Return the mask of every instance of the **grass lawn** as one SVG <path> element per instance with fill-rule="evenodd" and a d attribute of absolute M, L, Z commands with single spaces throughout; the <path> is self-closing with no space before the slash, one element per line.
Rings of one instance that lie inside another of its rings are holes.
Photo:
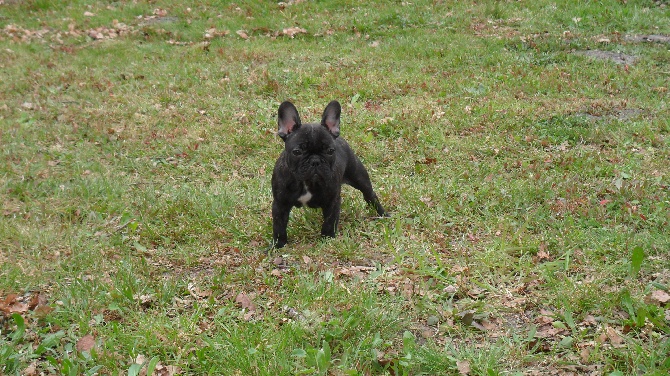
<path fill-rule="evenodd" d="M 0 374 L 9 375 L 503 375 L 667 375 L 670 369 L 670 7 L 667 1 L 638 0 L 570 1 L 397 1 L 305 0 L 237 2 L 0 0 Z M 345 186 L 338 237 L 320 239 L 321 211 L 298 208 L 291 213 L 288 247 L 266 253 L 272 236 L 270 175 L 284 143 L 275 135 L 277 107 L 291 99 L 305 121 L 317 121 L 329 100 L 343 104 L 341 132 L 365 164 L 389 218 L 377 219 L 358 191 Z"/>

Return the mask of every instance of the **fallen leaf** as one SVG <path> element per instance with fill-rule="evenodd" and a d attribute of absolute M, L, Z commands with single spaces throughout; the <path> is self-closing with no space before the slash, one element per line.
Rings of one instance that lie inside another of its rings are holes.
<path fill-rule="evenodd" d="M 486 320 L 482 320 L 481 323 L 481 325 L 485 330 L 490 331 L 491 331 L 497 328 L 497 325 L 493 322 Z"/>
<path fill-rule="evenodd" d="M 95 40 L 105 39 L 104 38 L 104 36 L 102 32 L 95 30 L 89 30 L 88 32 L 88 36 Z"/>
<path fill-rule="evenodd" d="M 251 311 L 249 311 L 243 315 L 244 322 L 245 321 L 250 321 L 252 318 L 255 312 L 250 310 Z"/>
<path fill-rule="evenodd" d="M 457 287 L 456 287 L 452 285 L 449 285 L 443 289 L 443 292 L 450 294 L 454 294 L 458 291 Z"/>
<path fill-rule="evenodd" d="M 95 339 L 92 334 L 88 334 L 78 340 L 75 347 L 77 351 L 82 352 L 89 352 L 96 346 Z"/>
<path fill-rule="evenodd" d="M 552 338 L 565 331 L 565 329 L 563 328 L 559 328 L 552 325 L 546 325 L 539 328 L 536 333 L 536 336 L 540 338 Z"/>
<path fill-rule="evenodd" d="M 398 367 L 399 359 L 392 357 L 385 357 L 384 353 L 377 350 L 377 361 L 379 365 L 388 371 L 391 376 L 397 376 Z"/>
<path fill-rule="evenodd" d="M 256 310 L 256 306 L 255 305 L 247 295 L 243 293 L 239 293 L 235 299 L 235 303 L 237 303 L 241 308 L 246 309 L 251 312 L 255 311 Z"/>
<path fill-rule="evenodd" d="M 171 376 L 181 374 L 181 368 L 176 366 L 164 366 L 160 363 L 155 366 L 156 367 L 154 371 L 154 376 Z"/>
<path fill-rule="evenodd" d="M 302 258 L 304 263 L 308 265 L 311 264 L 312 261 L 310 257 L 306 255 L 303 255 Z"/>
<path fill-rule="evenodd" d="M 38 305 L 34 311 L 35 315 L 40 318 L 43 318 L 53 311 L 54 311 L 54 308 L 46 305 Z"/>
<path fill-rule="evenodd" d="M 553 312 L 542 309 L 541 308 L 540 314 L 541 315 L 537 317 L 535 321 L 540 324 L 548 324 L 553 322 L 554 320 L 553 316 L 554 316 Z"/>
<path fill-rule="evenodd" d="M 470 366 L 470 365 L 468 361 L 457 361 L 457 367 L 459 374 L 464 375 L 469 375 L 470 371 L 471 373 Z"/>
<path fill-rule="evenodd" d="M 582 363 L 588 363 L 588 360 L 591 353 L 591 349 L 589 348 L 583 348 L 580 352 L 580 356 Z"/>
<path fill-rule="evenodd" d="M 91 12 L 87 11 L 82 14 L 86 17 L 91 17 L 95 16 L 95 14 Z"/>
<path fill-rule="evenodd" d="M 607 337 L 613 345 L 619 345 L 623 343 L 624 341 L 622 337 L 611 327 L 607 327 L 606 331 L 607 335 Z"/>
<path fill-rule="evenodd" d="M 307 33 L 306 29 L 298 27 L 289 27 L 291 28 L 286 28 L 282 30 L 282 34 L 290 37 L 291 38 L 295 38 L 293 37 L 297 34 L 302 34 Z"/>
<path fill-rule="evenodd" d="M 203 290 L 198 287 L 193 283 L 189 283 L 187 287 L 190 293 L 194 298 L 198 299 L 202 299 L 207 298 L 212 295 L 212 291 L 210 290 Z"/>
<path fill-rule="evenodd" d="M 37 371 L 36 363 L 34 362 L 24 369 L 22 375 L 27 376 L 35 376 L 38 374 Z"/>
<path fill-rule="evenodd" d="M 433 206 L 432 199 L 431 197 L 423 196 L 421 198 L 420 196 L 420 201 L 424 203 L 425 204 L 430 207 Z"/>
<path fill-rule="evenodd" d="M 241 38 L 246 40 L 247 39 L 249 38 L 248 34 L 243 30 L 240 30 L 236 31 L 236 34 L 241 37 Z"/>
<path fill-rule="evenodd" d="M 664 305 L 668 303 L 670 300 L 670 294 L 662 290 L 655 290 L 651 293 L 650 300 L 653 302 L 660 305 Z"/>
<path fill-rule="evenodd" d="M 0 302 L 0 310 L 8 314 L 17 313 L 26 313 L 29 309 L 29 305 L 17 300 L 18 295 L 14 294 L 10 294 L 5 298 L 4 302 Z"/>
<path fill-rule="evenodd" d="M 597 325 L 597 321 L 595 317 L 589 314 L 583 319 L 582 324 L 585 325 L 589 326 L 593 326 Z"/>
<path fill-rule="evenodd" d="M 135 359 L 134 362 L 135 364 L 139 364 L 141 365 L 145 363 L 146 363 L 146 357 L 142 354 L 138 354 Z"/>
<path fill-rule="evenodd" d="M 540 250 L 536 255 L 536 262 L 540 262 L 551 259 L 551 257 L 549 253 L 543 250 Z"/>

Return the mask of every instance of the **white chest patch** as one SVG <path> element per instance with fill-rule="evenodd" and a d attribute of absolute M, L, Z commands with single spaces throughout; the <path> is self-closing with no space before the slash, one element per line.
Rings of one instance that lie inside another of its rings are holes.
<path fill-rule="evenodd" d="M 309 191 L 306 185 L 304 186 L 305 190 L 305 193 L 298 198 L 298 201 L 302 203 L 302 205 L 307 205 L 307 204 L 310 200 L 312 197 L 312 193 L 310 192 Z"/>

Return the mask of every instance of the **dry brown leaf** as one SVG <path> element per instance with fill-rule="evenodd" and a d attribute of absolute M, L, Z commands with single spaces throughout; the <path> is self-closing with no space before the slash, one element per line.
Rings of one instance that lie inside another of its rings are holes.
<path fill-rule="evenodd" d="M 291 28 L 286 28 L 282 30 L 282 34 L 288 36 L 293 39 L 296 34 L 302 34 L 307 33 L 306 29 L 298 27 L 289 27 Z"/>
<path fill-rule="evenodd" d="M 249 38 L 248 34 L 243 30 L 240 30 L 236 31 L 236 34 L 241 37 L 241 38 L 246 40 L 247 39 Z"/>
<path fill-rule="evenodd" d="M 606 329 L 607 337 L 613 345 L 619 345 L 623 343 L 624 341 L 622 337 L 611 327 L 608 326 Z"/>
<path fill-rule="evenodd" d="M 597 325 L 597 321 L 595 317 L 589 314 L 589 315 L 586 316 L 582 322 L 583 325 L 590 326 L 595 326 Z"/>
<path fill-rule="evenodd" d="M 407 299 L 411 299 L 415 294 L 415 287 L 413 283 L 409 282 L 404 282 L 401 288 L 401 295 Z"/>
<path fill-rule="evenodd" d="M 482 320 L 481 323 L 481 325 L 485 330 L 490 331 L 491 331 L 497 328 L 497 326 L 494 322 L 486 320 Z"/>
<path fill-rule="evenodd" d="M 244 322 L 245 321 L 250 321 L 252 318 L 255 312 L 256 311 L 249 311 L 243 315 Z"/>
<path fill-rule="evenodd" d="M 0 310 L 4 311 L 8 314 L 17 313 L 26 313 L 29 309 L 29 305 L 22 302 L 16 300 L 17 296 L 14 294 L 10 294 L 5 300 L 4 304 L 0 304 Z"/>
<path fill-rule="evenodd" d="M 34 376 L 38 375 L 37 371 L 37 367 L 36 362 L 32 362 L 25 370 L 24 368 L 22 375 L 27 376 Z"/>
<path fill-rule="evenodd" d="M 670 294 L 662 290 L 654 290 L 651 294 L 650 299 L 652 302 L 656 304 L 663 305 L 667 304 L 670 300 Z"/>
<path fill-rule="evenodd" d="M 217 29 L 213 27 L 206 30 L 204 36 L 205 39 L 212 39 L 216 37 L 220 37 L 228 35 L 231 32 L 228 30 L 217 30 Z M 260 242 L 255 242 L 259 244 L 260 246 Z M 254 243 L 255 241 L 251 242 Z"/>
<path fill-rule="evenodd" d="M 91 17 L 95 16 L 95 14 L 91 12 L 87 11 L 82 14 L 86 17 Z"/>
<path fill-rule="evenodd" d="M 161 363 L 157 364 L 154 372 L 154 376 L 171 376 L 181 374 L 181 368 L 176 366 L 163 366 Z"/>
<path fill-rule="evenodd" d="M 54 308 L 46 305 L 38 305 L 34 311 L 35 315 L 38 317 L 43 318 L 54 310 Z"/>
<path fill-rule="evenodd" d="M 78 340 L 75 347 L 77 351 L 82 352 L 89 352 L 94 348 L 96 344 L 95 339 L 92 334 L 88 334 Z"/>
<path fill-rule="evenodd" d="M 255 305 L 252 301 L 247 295 L 243 293 L 239 293 L 236 297 L 235 299 L 235 303 L 237 303 L 241 308 L 246 309 L 251 312 L 255 311 L 256 310 L 256 306 Z"/>
<path fill-rule="evenodd" d="M 303 255 L 302 258 L 304 263 L 308 265 L 312 263 L 312 261 L 310 257 L 306 255 Z"/>
<path fill-rule="evenodd" d="M 591 349 L 589 348 L 583 348 L 580 352 L 580 356 L 582 363 L 587 363 L 591 352 Z"/>
<path fill-rule="evenodd" d="M 37 306 L 46 305 L 47 301 L 45 296 L 41 293 L 37 293 L 32 296 L 28 304 L 30 310 L 34 310 Z"/>
<path fill-rule="evenodd" d="M 457 361 L 457 367 L 459 374 L 464 375 L 469 375 L 469 374 L 471 371 L 469 362 L 464 360 L 465 361 Z"/>
<path fill-rule="evenodd" d="M 386 353 L 376 350 L 377 354 L 377 361 L 379 365 L 387 370 L 391 376 L 396 376 L 397 367 L 399 360 L 395 357 L 386 357 Z M 388 355 L 393 355 L 392 353 Z"/>
<path fill-rule="evenodd" d="M 190 293 L 194 298 L 198 299 L 202 299 L 210 297 L 212 295 L 212 291 L 210 290 L 203 290 L 198 287 L 193 283 L 189 283 L 187 287 Z"/>
<path fill-rule="evenodd" d="M 434 331 L 430 329 L 425 329 L 421 331 L 421 336 L 426 339 L 430 338 L 434 336 Z"/>
<path fill-rule="evenodd" d="M 547 252 L 543 250 L 540 250 L 536 255 L 534 259 L 535 259 L 535 262 L 542 262 L 546 260 L 550 260 L 551 258 L 550 254 Z"/>
<path fill-rule="evenodd" d="M 554 327 L 553 325 L 547 325 L 543 326 L 537 330 L 536 336 L 540 338 L 550 338 L 555 336 L 565 331 L 565 329 L 561 328 Z"/>

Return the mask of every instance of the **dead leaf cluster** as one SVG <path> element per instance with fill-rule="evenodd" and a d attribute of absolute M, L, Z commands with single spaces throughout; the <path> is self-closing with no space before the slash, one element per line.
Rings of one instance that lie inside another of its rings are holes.
<path fill-rule="evenodd" d="M 148 367 L 150 362 L 144 354 L 138 354 L 134 360 L 134 364 L 143 365 L 139 372 L 139 376 L 171 376 L 178 375 L 182 374 L 182 368 L 175 366 L 166 366 L 159 362 L 155 365 L 153 370 L 152 375 L 147 375 L 148 371 Z"/>
<path fill-rule="evenodd" d="M 662 307 L 666 306 L 666 308 L 669 304 L 670 300 L 670 294 L 663 290 L 658 289 L 651 292 L 647 299 L 649 303 L 657 305 Z"/>
<path fill-rule="evenodd" d="M 63 38 L 87 36 L 94 40 L 113 39 L 138 32 L 134 28 L 114 19 L 111 26 L 103 26 L 84 30 L 77 28 L 76 23 L 69 23 L 67 31 L 59 31 L 45 28 L 36 30 L 25 29 L 19 26 L 11 24 L 5 26 L 0 32 L 0 38 L 3 34 L 8 37 L 16 43 L 30 43 L 36 41 L 51 41 L 60 44 L 64 44 Z"/>
<path fill-rule="evenodd" d="M 25 29 L 19 26 L 12 24 L 7 24 L 2 30 L 2 34 L 10 38 L 15 42 L 21 42 L 26 43 L 30 42 L 34 40 L 42 40 L 45 36 L 51 32 L 51 30 L 45 28 L 37 30 L 33 30 Z"/>
<path fill-rule="evenodd" d="M 22 314 L 32 311 L 39 316 L 44 316 L 53 310 L 53 307 L 48 306 L 46 296 L 40 293 L 27 294 L 29 295 L 20 296 L 16 294 L 7 294 L 4 299 L 0 300 L 0 312 L 5 316 L 9 316 L 15 313 Z"/>
<path fill-rule="evenodd" d="M 476 36 L 488 38 L 495 38 L 499 39 L 516 37 L 520 34 L 518 29 L 514 25 L 523 20 L 520 18 L 510 18 L 512 19 L 502 20 L 503 19 L 494 20 L 488 19 L 472 23 L 471 28 Z"/>
<path fill-rule="evenodd" d="M 230 32 L 230 30 L 219 30 L 214 27 L 210 27 L 212 28 L 207 29 L 204 34 L 204 39 L 209 40 L 216 38 L 227 36 Z"/>
<path fill-rule="evenodd" d="M 301 27 L 293 26 L 295 27 L 284 28 L 281 30 L 273 30 L 266 28 L 253 29 L 254 34 L 258 32 L 263 35 L 272 39 L 282 36 L 287 36 L 292 39 L 299 34 L 307 34 L 307 30 Z M 245 30 L 237 30 L 236 33 L 239 37 L 245 40 L 250 38 L 249 32 Z"/>
<path fill-rule="evenodd" d="M 95 40 L 110 39 L 114 39 L 118 37 L 130 34 L 135 32 L 135 30 L 129 26 L 116 20 L 113 20 L 112 27 L 100 27 L 93 29 L 87 30 L 86 34 L 91 38 Z"/>
<path fill-rule="evenodd" d="M 282 1 L 277 3 L 278 7 L 282 10 L 289 6 L 290 6 L 301 3 L 305 0 L 289 0 L 287 1 Z"/>
<path fill-rule="evenodd" d="M 244 321 L 248 321 L 251 320 L 257 309 L 256 304 L 252 302 L 253 295 L 241 292 L 235 297 L 235 302 L 241 309 L 242 307 Z"/>
<path fill-rule="evenodd" d="M 83 337 L 80 338 L 75 345 L 76 350 L 80 352 L 90 352 L 96 345 L 96 341 L 93 335 L 92 334 L 88 334 Z"/>
<path fill-rule="evenodd" d="M 307 30 L 303 28 L 297 27 L 292 27 L 288 28 L 284 28 L 281 34 L 287 36 L 291 38 L 293 38 L 298 34 L 306 34 Z"/>

